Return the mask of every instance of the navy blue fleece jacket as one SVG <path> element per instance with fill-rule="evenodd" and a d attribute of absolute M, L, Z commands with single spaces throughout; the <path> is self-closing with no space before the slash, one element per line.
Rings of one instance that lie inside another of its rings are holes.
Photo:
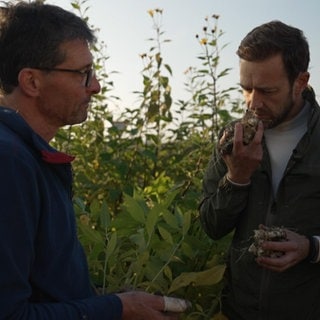
<path fill-rule="evenodd" d="M 75 218 L 72 201 L 72 180 L 71 163 L 73 157 L 57 151 L 51 147 L 29 127 L 20 115 L 9 109 L 0 107 L 0 260 L 0 319 L 57 320 L 55 319 L 71 320 L 75 319 L 110 320 L 121 319 L 122 305 L 120 299 L 115 295 L 97 296 L 92 288 L 90 283 L 85 255 L 77 238 Z"/>

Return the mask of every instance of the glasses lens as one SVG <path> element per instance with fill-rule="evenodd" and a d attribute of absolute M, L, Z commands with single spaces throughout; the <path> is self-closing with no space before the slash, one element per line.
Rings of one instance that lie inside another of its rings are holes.
<path fill-rule="evenodd" d="M 95 70 L 93 69 L 91 69 L 87 71 L 86 74 L 86 79 L 85 86 L 88 87 L 91 85 L 93 77 L 95 76 Z"/>

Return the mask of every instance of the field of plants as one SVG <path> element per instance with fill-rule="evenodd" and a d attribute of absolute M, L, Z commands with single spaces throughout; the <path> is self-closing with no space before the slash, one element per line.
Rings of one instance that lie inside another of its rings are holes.
<path fill-rule="evenodd" d="M 219 17 L 215 15 L 205 18 L 195 41 L 202 53 L 196 58 L 202 67 L 190 67 L 186 75 L 185 90 L 191 96 L 185 101 L 173 101 L 170 83 L 173 68 L 163 61 L 163 44 L 170 45 L 157 21 L 158 17 L 165 13 L 159 9 L 149 10 L 150 26 L 154 28 L 154 38 L 150 40 L 150 50 L 142 56 L 141 89 L 137 94 L 139 103 L 122 111 L 120 118 L 115 119 L 107 106 L 114 104 L 112 74 L 105 71 L 104 64 L 108 57 L 103 46 L 98 43 L 93 49 L 98 77 L 101 81 L 102 91 L 95 97 L 89 119 L 81 125 L 62 129 L 54 142 L 56 148 L 77 156 L 74 162 L 74 203 L 77 215 L 79 237 L 86 251 L 93 283 L 104 293 L 135 289 L 189 299 L 193 307 L 180 319 L 224 319 L 220 312 L 220 300 L 223 273 L 225 268 L 224 257 L 229 241 L 229 236 L 216 242 L 209 239 L 202 230 L 199 218 L 198 207 L 201 200 L 202 178 L 219 131 L 241 108 L 241 103 L 231 98 L 235 88 L 220 89 L 219 84 L 222 78 L 228 75 L 229 69 L 220 70 L 220 44 L 223 34 L 218 25 Z M 85 19 L 85 1 L 71 3 Z"/>

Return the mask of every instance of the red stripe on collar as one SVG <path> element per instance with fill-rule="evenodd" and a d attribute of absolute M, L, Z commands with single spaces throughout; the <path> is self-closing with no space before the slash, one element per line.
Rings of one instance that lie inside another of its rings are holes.
<path fill-rule="evenodd" d="M 69 155 L 65 153 L 59 152 L 50 152 L 45 150 L 41 150 L 42 158 L 45 162 L 56 164 L 70 163 L 76 158 L 73 156 Z"/>

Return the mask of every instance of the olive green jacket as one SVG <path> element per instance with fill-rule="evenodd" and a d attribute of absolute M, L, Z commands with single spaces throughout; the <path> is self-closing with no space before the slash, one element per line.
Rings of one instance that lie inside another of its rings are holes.
<path fill-rule="evenodd" d="M 245 187 L 241 187 L 230 184 L 225 178 L 227 168 L 219 153 L 215 151 L 207 169 L 203 183 L 204 198 L 200 206 L 200 214 L 203 227 L 207 234 L 214 239 L 219 239 L 234 230 L 233 240 L 227 258 L 227 267 L 225 275 L 226 283 L 223 299 L 223 307 L 225 314 L 229 316 L 230 320 L 320 320 L 320 264 L 313 264 L 307 261 L 301 262 L 284 272 L 278 273 L 267 270 L 258 266 L 252 253 L 248 252 L 248 248 L 252 242 L 253 230 L 258 228 L 259 224 L 264 224 L 268 226 L 282 226 L 303 235 L 320 235 L 320 108 L 315 99 L 313 91 L 307 90 L 304 96 L 312 106 L 307 131 L 293 151 L 279 186 L 275 199 L 272 194 L 271 171 L 268 152 L 264 143 L 264 153 L 262 162 L 251 178 L 251 184 Z"/>

